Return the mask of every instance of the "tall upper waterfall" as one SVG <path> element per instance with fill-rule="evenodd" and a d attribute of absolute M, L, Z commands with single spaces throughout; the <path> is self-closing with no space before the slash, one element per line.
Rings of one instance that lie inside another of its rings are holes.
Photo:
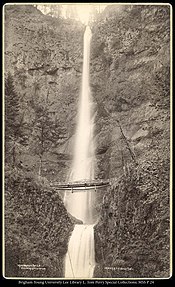
<path fill-rule="evenodd" d="M 84 36 L 84 52 L 83 67 L 82 84 L 82 88 L 80 101 L 79 106 L 79 114 L 77 127 L 74 156 L 72 172 L 71 176 L 71 180 L 94 179 L 94 151 L 93 130 L 94 125 L 93 120 L 91 113 L 91 105 L 92 107 L 89 83 L 89 73 L 90 51 L 91 29 L 87 26 Z"/>
<path fill-rule="evenodd" d="M 94 238 L 94 224 L 97 218 L 96 217 L 94 206 L 95 206 L 95 197 L 94 190 L 88 191 L 83 190 L 72 192 L 66 191 L 64 201 L 68 212 L 75 217 L 83 222 L 83 224 L 76 225 L 73 231 L 69 242 L 68 249 L 65 259 L 65 278 L 92 278 L 95 265 Z M 70 177 L 70 181 L 75 182 L 75 181 L 90 180 L 94 180 L 94 166 L 95 158 L 93 134 L 94 122 L 94 117 L 92 113 L 92 105 L 89 82 L 90 47 L 91 33 L 89 26 L 87 26 L 84 35 L 84 45 L 83 68 L 82 82 L 81 95 L 79 104 L 77 128 L 75 138 L 75 147 L 73 157 L 73 162 Z"/>
<path fill-rule="evenodd" d="M 93 103 L 91 100 L 90 88 L 89 83 L 89 73 L 90 55 L 90 51 L 91 29 L 87 25 L 84 35 L 84 45 L 83 68 L 82 82 L 81 95 L 79 104 L 78 117 L 77 128 L 75 138 L 75 144 L 73 156 L 73 163 L 69 180 L 73 182 L 75 181 L 88 180 L 94 180 L 94 166 L 95 158 L 93 134 L 94 122 L 94 118 L 92 113 L 92 109 Z M 69 192 L 65 192 L 65 205 L 68 211 L 75 217 L 83 221 L 83 223 L 94 223 L 94 219 L 95 213 L 93 206 L 95 205 L 95 198 L 94 191 L 80 191 L 72 194 Z"/>

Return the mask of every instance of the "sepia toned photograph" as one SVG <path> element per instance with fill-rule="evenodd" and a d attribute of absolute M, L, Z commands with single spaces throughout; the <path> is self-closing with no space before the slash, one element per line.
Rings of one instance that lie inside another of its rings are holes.
<path fill-rule="evenodd" d="M 172 124 L 172 6 L 167 3 L 140 3 L 136 4 L 98 3 L 32 3 L 28 4 L 8 3 L 3 6 L 3 205 L 3 276 L 7 279 L 59 279 L 64 280 L 167 279 L 172 276 L 172 138 L 171 132 Z"/>

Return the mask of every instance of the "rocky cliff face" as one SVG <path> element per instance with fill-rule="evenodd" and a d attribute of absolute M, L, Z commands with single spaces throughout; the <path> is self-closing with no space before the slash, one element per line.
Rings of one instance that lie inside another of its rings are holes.
<path fill-rule="evenodd" d="M 5 8 L 5 72 L 11 72 L 14 76 L 16 88 L 21 97 L 21 104 L 24 111 L 24 122 L 30 126 L 35 119 L 35 115 L 33 106 L 37 103 L 49 103 L 49 111 L 53 121 L 56 121 L 62 129 L 55 147 L 50 153 L 45 155 L 45 174 L 51 178 L 56 178 L 63 181 L 69 169 L 70 164 L 69 160 L 71 156 L 71 138 L 74 132 L 75 123 L 77 111 L 77 105 L 81 84 L 82 55 L 83 35 L 84 28 L 81 23 L 71 20 L 65 20 L 44 15 L 38 10 L 32 6 L 22 5 L 7 5 Z M 38 173 L 38 161 L 37 156 L 33 154 L 30 148 L 26 151 L 22 153 L 21 160 L 29 169 L 33 168 Z"/>
<path fill-rule="evenodd" d="M 103 178 L 108 170 L 109 172 L 105 177 L 114 177 L 120 174 L 123 166 L 132 161 L 134 156 L 137 162 L 143 161 L 147 156 L 148 152 L 151 158 L 153 152 L 168 154 L 169 140 L 169 76 L 170 72 L 169 67 L 169 32 L 170 28 L 169 17 L 169 6 L 131 6 L 121 7 L 119 11 L 114 5 L 108 7 L 102 14 L 100 19 L 93 28 L 92 59 L 91 68 L 91 83 L 93 91 L 93 95 L 97 103 L 98 110 L 98 114 L 96 126 L 97 132 L 97 142 L 100 174 Z"/>
<path fill-rule="evenodd" d="M 94 101 L 96 114 L 96 129 L 95 134 L 98 169 L 96 173 L 98 177 L 105 178 L 118 176 L 126 163 L 131 161 L 133 153 L 139 162 L 150 149 L 150 154 L 160 135 L 164 139 L 169 136 L 169 84 L 169 6 L 132 6 L 121 6 L 120 10 L 114 6 L 108 6 L 100 16 L 96 23 L 92 25 L 93 38 L 91 48 L 91 90 Z M 43 102 L 47 100 L 52 103 L 49 108 L 52 116 L 64 128 L 56 146 L 45 159 L 47 168 L 45 175 L 63 180 L 69 168 L 72 150 L 73 135 L 75 131 L 78 98 L 80 93 L 84 26 L 78 22 L 71 20 L 65 20 L 44 15 L 33 6 L 6 6 L 5 19 L 5 72 L 11 71 L 14 75 L 17 89 L 20 94 L 26 111 L 24 119 L 27 122 L 31 121 L 33 113 L 32 102 L 39 101 Z M 31 150 L 29 156 L 26 152 L 23 161 L 30 166 L 36 160 L 30 160 Z M 168 147 L 166 141 L 157 146 L 164 151 Z"/>
<path fill-rule="evenodd" d="M 101 216 L 98 224 L 95 228 L 96 248 L 96 277 L 129 277 L 146 275 L 154 277 L 169 276 L 169 260 L 168 256 L 169 242 L 169 187 L 170 99 L 170 7 L 166 5 L 131 5 L 121 6 L 109 5 L 91 25 L 93 35 L 91 49 L 91 63 L 90 72 L 91 90 L 94 101 L 96 153 L 97 168 L 96 177 L 104 179 L 113 178 L 111 188 L 104 193 L 102 204 L 98 207 L 101 211 Z M 81 78 L 84 26 L 76 21 L 50 17 L 43 14 L 32 6 L 11 5 L 5 7 L 5 73 L 9 71 L 13 74 L 17 90 L 21 97 L 21 107 L 24 112 L 24 122 L 28 125 L 35 122 L 35 104 L 40 103 L 49 104 L 49 111 L 53 121 L 57 122 L 63 129 L 54 147 L 44 155 L 43 174 L 50 180 L 64 181 L 67 177 L 71 162 L 78 101 L 81 85 Z M 28 170 L 32 170 L 37 174 L 39 157 L 30 149 L 30 136 L 28 148 L 22 151 L 18 156 Z M 155 262 L 151 256 L 150 250 L 154 250 L 154 255 L 159 257 L 159 262 Z M 138 237 L 138 232 L 143 232 L 144 237 Z M 112 265 L 115 269 L 104 269 Z M 143 263 L 149 268 L 143 270 Z M 134 264 L 134 269 L 127 271 L 130 267 Z M 126 274 L 120 269 L 125 268 Z"/>
<path fill-rule="evenodd" d="M 11 174 L 11 171 L 6 171 L 5 186 L 5 277 L 21 277 L 28 278 L 45 277 L 58 278 L 64 276 L 64 259 L 67 249 L 69 238 L 75 222 L 68 214 L 59 195 L 45 183 L 39 181 L 28 174 L 22 173 L 16 170 L 16 174 Z"/>
<path fill-rule="evenodd" d="M 97 154 L 100 177 L 115 178 L 110 188 L 104 194 L 103 203 L 101 207 L 101 218 L 95 227 L 96 257 L 97 264 L 95 273 L 95 277 L 169 277 L 169 179 L 170 115 L 170 55 L 170 11 L 169 6 L 127 6 L 115 9 L 115 6 L 109 6 L 103 13 L 93 28 L 91 83 L 94 97 L 97 103 L 98 115 L 96 124 L 97 134 Z"/>
<path fill-rule="evenodd" d="M 66 21 L 45 16 L 38 10 L 31 5 L 6 5 L 5 10 L 5 74 L 10 72 L 13 77 L 16 91 L 20 98 L 20 112 L 28 142 L 27 146 L 16 145 L 17 159 L 17 166 L 13 170 L 7 162 L 6 170 L 5 211 L 5 237 L 6 249 L 5 256 L 6 260 L 5 273 L 6 277 L 64 277 L 64 257 L 66 253 L 68 241 L 75 222 L 73 218 L 68 215 L 61 198 L 48 184 L 44 176 L 46 172 L 48 179 L 56 179 L 62 182 L 67 175 L 70 164 L 71 155 L 67 145 L 73 134 L 77 110 L 76 105 L 79 96 L 80 84 L 83 35 L 83 28 L 81 24 L 70 20 Z M 37 178 L 39 163 L 39 156 L 31 148 L 37 145 L 33 139 L 33 131 L 36 125 L 37 108 L 43 105 L 48 107 L 52 124 L 58 123 L 60 132 L 56 143 L 52 149 L 45 153 L 43 163 L 43 185 Z M 29 265 L 25 270 L 24 265 Z"/>

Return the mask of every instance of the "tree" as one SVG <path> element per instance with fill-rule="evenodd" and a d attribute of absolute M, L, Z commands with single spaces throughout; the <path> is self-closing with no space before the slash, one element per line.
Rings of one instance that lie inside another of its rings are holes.
<path fill-rule="evenodd" d="M 45 4 L 41 5 L 33 5 L 43 13 L 46 15 L 48 15 L 54 17 L 59 18 L 61 17 L 62 9 L 62 5 L 58 4 L 59 5 L 52 4 L 50 5 Z"/>
<path fill-rule="evenodd" d="M 73 19 L 74 19 L 74 20 L 78 18 L 77 9 L 76 11 L 76 6 L 74 5 L 67 5 L 66 10 L 66 18 Z"/>
<path fill-rule="evenodd" d="M 50 10 L 49 15 L 51 15 L 53 17 L 59 18 L 61 15 L 62 5 L 48 5 L 50 6 Z"/>
<path fill-rule="evenodd" d="M 12 166 L 14 167 L 16 163 L 16 147 L 18 143 L 22 140 L 23 134 L 22 126 L 23 122 L 23 115 L 21 115 L 20 108 L 20 99 L 18 94 L 15 89 L 14 82 L 12 75 L 9 72 L 5 81 L 5 137 L 6 161 L 10 163 L 12 162 Z"/>
<path fill-rule="evenodd" d="M 35 124 L 33 129 L 32 138 L 31 147 L 34 152 L 34 153 L 38 155 L 40 159 L 39 168 L 39 176 L 43 175 L 42 174 L 42 170 L 43 158 L 44 153 L 48 151 L 51 145 L 50 134 L 51 136 L 50 131 L 52 124 L 51 119 L 50 119 L 47 106 L 46 106 L 39 105 L 35 106 Z"/>
<path fill-rule="evenodd" d="M 33 127 L 33 131 L 31 137 L 30 147 L 32 151 L 35 155 L 38 155 L 40 160 L 38 173 L 39 177 L 42 176 L 43 168 L 43 160 L 44 154 L 48 152 L 59 144 L 59 139 L 64 137 L 65 130 L 64 128 L 60 126 L 59 122 L 52 117 L 51 107 L 52 103 L 50 103 L 47 99 L 46 102 L 45 102 L 41 104 L 41 102 L 35 102 L 34 104 L 35 118 L 35 122 Z"/>

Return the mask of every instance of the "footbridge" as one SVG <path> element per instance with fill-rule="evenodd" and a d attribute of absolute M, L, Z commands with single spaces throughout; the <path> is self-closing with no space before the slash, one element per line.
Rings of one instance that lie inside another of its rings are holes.
<path fill-rule="evenodd" d="M 94 189 L 96 191 L 101 188 L 110 186 L 110 181 L 108 180 L 93 180 L 89 181 L 87 180 L 84 180 L 80 181 L 64 183 L 60 183 L 56 182 L 50 183 L 50 186 L 55 188 L 55 189 L 59 191 L 60 190 L 70 190 L 71 192 L 78 191 L 85 191 Z"/>

